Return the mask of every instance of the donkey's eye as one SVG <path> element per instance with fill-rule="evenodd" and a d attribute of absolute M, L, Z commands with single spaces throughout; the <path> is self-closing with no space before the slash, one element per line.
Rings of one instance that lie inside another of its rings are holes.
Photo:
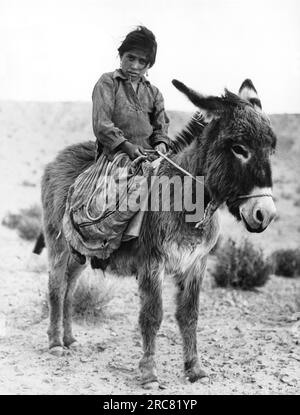
<path fill-rule="evenodd" d="M 246 160 L 250 157 L 250 154 L 246 147 L 243 147 L 245 146 L 235 144 L 235 145 L 232 146 L 231 149 L 235 156 L 237 156 L 239 158 Z"/>

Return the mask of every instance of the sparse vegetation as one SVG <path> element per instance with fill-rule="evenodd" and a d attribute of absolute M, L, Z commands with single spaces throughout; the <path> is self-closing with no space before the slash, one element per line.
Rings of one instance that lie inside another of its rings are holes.
<path fill-rule="evenodd" d="M 24 180 L 21 184 L 22 186 L 27 187 L 36 187 L 36 184 L 27 180 Z"/>
<path fill-rule="evenodd" d="M 94 323 L 105 315 L 105 311 L 108 304 L 115 297 L 115 290 L 113 281 L 104 279 L 99 273 L 85 272 L 79 279 L 73 297 L 73 317 L 78 320 L 83 320 L 90 323 Z M 49 303 L 48 292 L 47 292 L 42 302 L 42 318 L 47 318 L 49 315 Z"/>
<path fill-rule="evenodd" d="M 223 287 L 231 287 L 244 290 L 249 290 L 254 288 L 263 286 L 267 281 L 271 273 L 271 267 L 269 261 L 266 260 L 261 249 L 256 249 L 250 241 L 245 241 L 239 245 L 232 239 L 229 239 L 224 243 L 222 245 L 222 249 L 218 249 L 216 254 L 217 262 L 215 269 L 213 272 L 213 276 L 217 285 Z"/>
<path fill-rule="evenodd" d="M 294 202 L 294 206 L 299 207 L 300 205 L 300 198 L 296 199 Z"/>
<path fill-rule="evenodd" d="M 273 271 L 276 275 L 288 277 L 295 277 L 296 275 L 300 275 L 300 249 L 279 249 L 272 254 L 271 257 L 273 267 Z"/>
<path fill-rule="evenodd" d="M 111 280 L 106 280 L 97 273 L 89 273 L 82 276 L 79 280 L 74 294 L 73 307 L 73 314 L 75 318 L 90 320 L 96 319 L 104 315 L 105 309 L 114 296 L 115 291 Z"/>
<path fill-rule="evenodd" d="M 16 213 L 8 213 L 2 221 L 2 225 L 3 225 L 11 229 L 16 229 L 20 237 L 26 240 L 33 240 L 39 235 L 41 227 L 41 210 L 38 205 L 34 205 L 28 208 L 21 209 L 19 213 L 15 214 Z"/>
<path fill-rule="evenodd" d="M 289 192 L 283 191 L 281 194 L 281 198 L 286 199 L 284 200 L 288 200 L 292 199 L 292 194 Z"/>

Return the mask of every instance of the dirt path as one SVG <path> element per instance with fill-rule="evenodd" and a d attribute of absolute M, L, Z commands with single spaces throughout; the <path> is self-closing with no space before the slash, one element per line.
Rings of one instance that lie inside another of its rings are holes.
<path fill-rule="evenodd" d="M 139 303 L 135 279 L 127 278 L 111 282 L 115 294 L 101 319 L 92 322 L 86 321 L 77 322 L 74 327 L 80 346 L 59 359 L 47 353 L 47 321 L 45 303 L 47 276 L 44 257 L 40 260 L 35 273 L 32 261 L 28 261 L 31 245 L 22 241 L 15 233 L 2 228 L 6 243 L 1 248 L 1 262 L 0 355 L 0 393 L 17 394 L 142 394 L 150 393 L 139 386 L 138 362 L 141 355 L 141 341 L 137 324 Z M 274 276 L 259 292 L 241 292 L 213 287 L 213 283 L 208 271 L 201 296 L 201 306 L 198 333 L 198 345 L 203 367 L 210 375 L 210 383 L 189 384 L 183 377 L 182 366 L 181 341 L 174 317 L 174 291 L 172 281 L 167 277 L 164 288 L 164 320 L 158 336 L 157 351 L 157 365 L 162 388 L 154 393 L 172 394 L 300 394 L 300 388 L 300 298 L 300 279 L 286 279 Z"/>

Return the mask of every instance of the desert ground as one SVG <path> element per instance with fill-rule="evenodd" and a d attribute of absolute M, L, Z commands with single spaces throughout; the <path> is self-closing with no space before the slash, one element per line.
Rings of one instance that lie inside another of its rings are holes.
<path fill-rule="evenodd" d="M 300 278 L 288 278 L 272 275 L 266 285 L 254 291 L 244 291 L 217 287 L 211 275 L 216 259 L 211 255 L 201 294 L 198 333 L 198 347 L 203 368 L 209 375 L 209 379 L 191 384 L 184 378 L 181 341 L 174 315 L 174 287 L 171 277 L 166 277 L 164 284 L 164 320 L 157 339 L 157 365 L 160 382 L 159 388 L 155 392 L 141 388 L 139 381 L 138 362 L 142 353 L 138 322 L 139 301 L 136 280 L 130 276 L 120 279 L 88 269 L 82 277 L 82 283 L 92 291 L 102 289 L 103 297 L 98 313 L 75 318 L 74 331 L 79 345 L 59 358 L 48 353 L 46 332 L 48 323 L 47 290 L 47 255 L 45 249 L 41 256 L 32 255 L 33 243 L 22 239 L 16 231 L 1 225 L 0 253 L 1 257 L 0 290 L 0 394 L 148 394 L 152 393 L 168 395 L 211 394 L 300 394 Z M 0 102 L 0 221 L 9 213 L 17 213 L 21 209 L 40 204 L 40 181 L 44 166 L 64 147 L 72 143 L 93 139 L 91 128 L 91 105 L 87 103 L 62 103 Z M 299 179 L 300 131 L 300 115 L 271 115 L 271 120 L 278 137 L 278 148 L 273 161 L 274 191 L 278 214 L 276 219 L 264 233 L 252 236 L 223 209 L 220 213 L 222 238 L 232 237 L 238 240 L 247 237 L 269 256 L 276 248 L 300 248 L 300 183 Z M 171 112 L 171 136 L 181 129 L 191 114 Z"/>

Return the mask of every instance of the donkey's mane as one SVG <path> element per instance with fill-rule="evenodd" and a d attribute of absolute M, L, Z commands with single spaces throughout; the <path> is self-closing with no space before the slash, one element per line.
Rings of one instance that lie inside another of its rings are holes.
<path fill-rule="evenodd" d="M 201 112 L 197 111 L 186 126 L 181 132 L 176 135 L 174 139 L 172 139 L 172 153 L 178 153 L 194 141 L 198 137 L 201 135 L 206 124 L 205 123 L 203 114 Z"/>

